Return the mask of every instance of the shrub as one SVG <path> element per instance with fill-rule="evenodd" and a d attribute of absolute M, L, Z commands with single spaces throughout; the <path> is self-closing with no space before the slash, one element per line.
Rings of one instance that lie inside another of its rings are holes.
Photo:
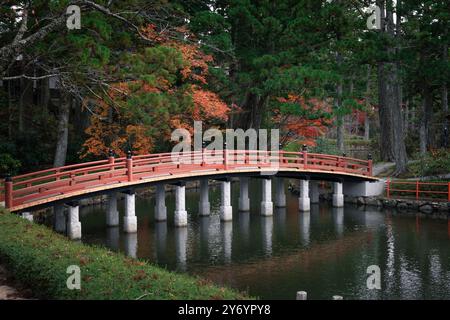
<path fill-rule="evenodd" d="M 450 173 L 450 150 L 446 149 L 441 149 L 427 153 L 425 156 L 421 156 L 419 160 L 419 165 L 413 167 L 415 171 L 414 173 L 418 176 L 429 176 L 442 174 L 446 174 Z"/>
<path fill-rule="evenodd" d="M 31 223 L 21 218 L 0 209 L 0 258 L 19 282 L 30 288 L 36 297 L 48 299 L 205 299 L 244 299 L 244 296 L 230 289 L 218 287 L 198 278 L 188 276 L 167 271 L 143 261 L 127 257 L 119 253 L 115 253 L 103 248 L 86 245 L 71 241 L 44 226 Z M 67 269 L 70 265 L 78 265 L 81 270 L 81 290 L 69 290 L 66 285 L 67 278 L 71 275 L 66 273 Z"/>

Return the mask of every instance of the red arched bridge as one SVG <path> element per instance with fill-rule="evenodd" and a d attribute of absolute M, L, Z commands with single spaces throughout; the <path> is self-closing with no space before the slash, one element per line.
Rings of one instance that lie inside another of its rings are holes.
<path fill-rule="evenodd" d="M 105 160 L 76 164 L 29 173 L 5 179 L 0 190 L 0 200 L 5 202 L 5 207 L 12 211 L 22 211 L 43 206 L 104 193 L 113 190 L 119 190 L 163 182 L 170 182 L 200 178 L 213 178 L 218 179 L 233 176 L 251 176 L 264 174 L 284 177 L 303 178 L 316 180 L 345 181 L 377 181 L 372 175 L 372 160 L 363 160 L 332 155 L 309 153 L 305 151 L 300 152 L 241 150 L 226 150 L 214 151 L 204 150 L 178 154 L 168 153 L 141 155 L 118 158 L 110 157 Z"/>

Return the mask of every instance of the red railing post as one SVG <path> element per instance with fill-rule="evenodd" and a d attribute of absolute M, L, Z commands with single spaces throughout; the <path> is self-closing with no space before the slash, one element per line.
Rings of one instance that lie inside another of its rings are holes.
<path fill-rule="evenodd" d="M 9 175 L 8 174 L 5 178 L 4 182 L 5 186 L 5 206 L 7 209 L 13 207 L 13 184 L 12 177 Z"/>
<path fill-rule="evenodd" d="M 419 181 L 416 181 L 416 200 L 419 200 Z"/>
<path fill-rule="evenodd" d="M 108 163 L 111 165 L 109 169 L 111 171 L 110 174 L 110 178 L 114 177 L 113 176 L 114 166 L 115 162 L 114 151 L 111 149 L 109 149 L 108 156 Z"/>
<path fill-rule="evenodd" d="M 368 166 L 367 171 L 369 176 L 372 176 L 372 172 L 373 162 L 372 156 L 369 152 L 368 157 Z"/>
<path fill-rule="evenodd" d="M 132 154 L 130 150 L 127 152 L 127 156 L 126 163 L 127 171 L 128 181 L 132 181 L 133 179 L 133 163 Z"/>
<path fill-rule="evenodd" d="M 223 157 L 224 165 L 224 169 L 227 170 L 228 168 L 228 157 L 227 146 L 227 142 L 224 142 Z"/>
<path fill-rule="evenodd" d="M 387 197 L 389 200 L 390 196 L 390 180 L 388 177 L 386 183 L 387 184 L 386 189 Z"/>
<path fill-rule="evenodd" d="M 450 202 L 450 182 L 448 182 L 448 202 Z"/>
<path fill-rule="evenodd" d="M 304 144 L 303 143 L 302 149 L 303 159 L 303 163 L 304 169 L 306 169 L 308 164 L 308 157 L 307 146 Z"/>

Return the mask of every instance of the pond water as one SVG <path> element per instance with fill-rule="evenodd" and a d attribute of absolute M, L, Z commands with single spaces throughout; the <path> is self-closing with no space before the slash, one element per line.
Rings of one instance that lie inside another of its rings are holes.
<path fill-rule="evenodd" d="M 220 190 L 217 186 L 210 189 L 211 217 L 198 217 L 199 192 L 195 190 L 186 192 L 186 205 L 188 213 L 188 228 L 175 228 L 173 223 L 174 193 L 168 193 L 166 199 L 168 222 L 154 222 L 154 198 L 136 199 L 136 210 L 138 218 L 138 234 L 124 234 L 121 227 L 107 228 L 105 221 L 106 208 L 102 206 L 87 207 L 80 210 L 83 233 L 83 242 L 105 246 L 128 255 L 145 259 L 168 269 L 200 276 L 216 283 L 232 287 L 263 299 L 295 299 L 296 291 L 308 291 L 308 299 L 330 299 L 334 295 L 340 295 L 347 299 L 450 299 L 450 224 L 446 221 L 397 214 L 393 211 L 365 210 L 350 206 L 343 208 L 333 208 L 326 204 L 312 205 L 310 214 L 298 212 L 298 197 L 287 192 L 287 208 L 275 208 L 273 217 L 262 217 L 259 213 L 261 194 L 259 180 L 252 180 L 250 186 L 251 212 L 238 212 L 239 183 L 232 183 L 233 222 L 224 223 L 219 220 Z M 381 271 L 381 289 L 367 289 L 367 268 L 372 265 L 378 265 Z M 119 210 L 123 215 L 123 203 L 119 201 Z"/>

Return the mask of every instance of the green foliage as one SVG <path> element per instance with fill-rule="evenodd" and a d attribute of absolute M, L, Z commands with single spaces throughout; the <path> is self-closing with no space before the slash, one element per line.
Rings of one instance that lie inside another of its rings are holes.
<path fill-rule="evenodd" d="M 440 150 L 428 153 L 424 156 L 420 157 L 418 165 L 416 165 L 412 168 L 411 168 L 416 176 L 430 176 L 435 175 L 446 174 L 450 173 L 450 150 L 446 149 L 440 149 Z"/>
<path fill-rule="evenodd" d="M 41 225 L 33 224 L 15 215 L 0 210 L 0 257 L 19 282 L 30 288 L 37 298 L 50 299 L 186 299 L 243 299 L 247 297 L 227 288 L 220 288 L 205 280 L 180 274 L 172 273 L 143 261 L 130 258 L 103 248 L 90 246 L 71 241 Z M 70 265 L 78 265 L 81 270 L 81 290 L 67 290 L 66 282 L 69 275 L 65 272 Z"/>
<path fill-rule="evenodd" d="M 341 155 L 341 154 L 337 147 L 335 142 L 328 139 L 326 139 L 322 137 L 321 137 L 316 140 L 316 146 L 310 148 L 310 152 L 315 153 L 328 154 L 337 155 Z"/>
<path fill-rule="evenodd" d="M 16 175 L 21 165 L 20 161 L 13 158 L 10 154 L 0 153 L 0 177 L 1 177 L 7 174 Z"/>

